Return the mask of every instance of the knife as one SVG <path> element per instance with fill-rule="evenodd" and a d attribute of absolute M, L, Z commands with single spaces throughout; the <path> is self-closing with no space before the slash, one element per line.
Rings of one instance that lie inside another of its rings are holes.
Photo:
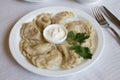
<path fill-rule="evenodd" d="M 101 6 L 101 8 L 100 8 L 102 12 L 106 15 L 111 22 L 113 22 L 120 30 L 120 21 L 108 10 L 105 6 Z"/>

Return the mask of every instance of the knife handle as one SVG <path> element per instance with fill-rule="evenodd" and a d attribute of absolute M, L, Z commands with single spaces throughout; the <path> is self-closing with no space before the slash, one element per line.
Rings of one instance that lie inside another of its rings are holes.
<path fill-rule="evenodd" d="M 116 37 L 117 40 L 120 46 L 120 37 L 118 33 L 111 27 L 109 26 L 108 28 L 113 32 Z"/>
<path fill-rule="evenodd" d="M 115 18 L 117 17 L 113 15 L 105 6 L 101 6 L 100 8 L 103 13 L 104 14 L 105 14 L 108 19 L 113 23 L 120 29 L 120 22 L 118 18 Z"/>

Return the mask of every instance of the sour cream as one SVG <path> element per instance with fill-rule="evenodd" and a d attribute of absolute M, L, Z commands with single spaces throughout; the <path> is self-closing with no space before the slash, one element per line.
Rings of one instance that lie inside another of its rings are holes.
<path fill-rule="evenodd" d="M 58 44 L 59 44 L 65 41 L 67 37 L 67 31 L 65 27 L 61 25 L 57 24 L 53 24 L 48 26 L 44 29 L 43 34 L 44 38 L 49 42 L 51 43 Z"/>

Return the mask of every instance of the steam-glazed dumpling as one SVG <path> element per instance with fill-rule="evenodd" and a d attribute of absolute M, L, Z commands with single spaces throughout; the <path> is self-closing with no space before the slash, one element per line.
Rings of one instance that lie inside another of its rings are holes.
<path fill-rule="evenodd" d="M 36 45 L 39 44 L 39 41 L 29 40 L 21 40 L 20 43 L 20 49 L 24 56 L 28 55 L 26 54 L 31 55 L 36 55 L 36 52 L 35 54 L 32 48 Z M 32 50 L 31 51 L 31 49 L 32 49 Z"/>
<path fill-rule="evenodd" d="M 20 46 L 22 53 L 23 51 L 24 55 L 29 54 L 31 56 L 39 54 L 43 54 L 47 53 L 53 49 L 53 45 L 49 43 L 41 43 L 37 41 L 29 40 L 31 41 L 27 40 L 23 40 L 23 42 L 22 40 L 20 44 L 22 45 Z"/>
<path fill-rule="evenodd" d="M 81 21 L 73 21 L 68 23 L 66 27 L 68 31 L 74 31 L 76 33 L 86 33 L 90 34 L 90 33 L 92 29 L 91 25 L 86 21 L 85 21 L 79 20 Z"/>
<path fill-rule="evenodd" d="M 41 38 L 41 34 L 39 30 L 34 23 L 30 22 L 28 23 L 24 23 L 21 29 L 21 36 L 23 39 L 36 40 L 40 40 Z"/>
<path fill-rule="evenodd" d="M 35 51 L 41 53 L 39 54 L 44 54 L 49 52 L 50 51 L 54 48 L 53 44 L 49 43 L 41 43 L 43 44 L 39 44 L 34 47 Z"/>
<path fill-rule="evenodd" d="M 84 20 L 85 21 L 79 20 L 81 21 L 75 21 L 68 23 L 66 27 L 68 31 L 74 31 L 76 33 L 88 33 L 86 34 L 90 35 L 89 39 L 86 40 L 82 45 L 82 46 L 87 47 L 89 47 L 92 53 L 94 52 L 95 48 L 94 44 L 95 46 L 94 42 L 95 43 L 94 41 L 96 40 L 93 38 L 97 38 L 95 37 L 95 33 L 93 29 L 91 24 L 88 22 Z"/>
<path fill-rule="evenodd" d="M 49 13 L 43 13 L 39 15 L 38 15 L 34 21 L 38 26 L 41 32 L 46 26 L 47 26 L 51 24 L 51 14 Z"/>
<path fill-rule="evenodd" d="M 60 52 L 57 50 L 55 49 L 49 52 L 49 53 L 35 56 L 32 57 L 32 62 L 35 66 L 43 68 L 52 69 L 58 69 L 60 66 L 62 62 L 62 56 Z"/>
<path fill-rule="evenodd" d="M 97 34 L 96 36 L 95 32 L 91 32 L 91 37 L 90 35 L 89 39 L 87 39 L 83 44 L 82 42 L 81 46 L 88 47 L 90 48 L 91 52 L 91 53 L 95 53 L 94 52 L 96 48 L 96 46 L 95 46 L 97 43 Z"/>
<path fill-rule="evenodd" d="M 66 20 L 69 18 L 73 18 L 74 17 L 74 13 L 73 12 L 63 11 L 65 12 L 61 12 L 57 14 L 53 17 L 52 22 L 54 24 L 60 24 L 65 25 L 66 24 Z"/>
<path fill-rule="evenodd" d="M 61 64 L 62 69 L 69 69 L 74 67 L 78 65 L 78 63 L 79 65 L 81 61 L 79 55 L 75 53 L 75 52 L 70 49 L 70 45 L 68 44 L 61 44 L 63 45 L 59 45 L 58 48 L 60 52 L 62 52 L 63 57 L 63 61 L 62 66 Z"/>

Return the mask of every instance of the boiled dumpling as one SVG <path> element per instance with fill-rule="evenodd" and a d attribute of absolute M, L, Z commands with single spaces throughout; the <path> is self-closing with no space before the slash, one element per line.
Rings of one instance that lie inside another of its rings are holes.
<path fill-rule="evenodd" d="M 77 54 L 73 51 L 70 49 L 70 45 L 66 43 L 66 44 L 59 45 L 58 48 L 59 51 L 62 52 L 63 58 L 63 62 L 61 66 L 62 69 L 69 69 L 74 67 L 80 64 L 81 60 L 79 59 L 81 59 L 78 54 Z"/>
<path fill-rule="evenodd" d="M 95 33 L 93 29 L 91 24 L 85 20 L 84 21 L 82 20 L 78 21 L 73 21 L 69 23 L 68 23 L 66 27 L 68 31 L 72 31 L 76 33 L 88 33 L 86 34 L 90 35 L 89 39 L 88 39 L 83 43 L 82 44 L 83 47 L 89 47 L 92 53 L 94 52 L 95 48 L 94 44 L 95 46 L 94 42 L 95 44 L 94 40 L 95 42 L 94 38 L 96 38 L 95 35 Z"/>
<path fill-rule="evenodd" d="M 81 63 L 82 59 L 83 58 L 79 58 L 81 57 L 73 51 L 69 51 L 69 56 L 70 56 L 65 63 L 61 66 L 63 70 L 64 69 L 69 69 L 73 68 L 77 66 Z"/>
<path fill-rule="evenodd" d="M 91 25 L 87 22 L 81 20 L 79 21 L 73 21 L 68 23 L 66 27 L 68 31 L 74 31 L 76 33 L 86 33 L 90 34 L 92 29 L 91 30 Z"/>
<path fill-rule="evenodd" d="M 45 59 L 45 54 L 41 54 L 43 55 L 38 55 L 32 56 L 31 61 L 33 65 L 38 67 L 45 68 L 47 65 Z M 39 62 L 38 63 L 38 61 L 39 61 Z"/>
<path fill-rule="evenodd" d="M 32 55 L 43 54 L 47 53 L 53 49 L 53 45 L 49 43 L 41 43 L 36 41 L 30 40 L 31 41 L 27 40 L 23 40 L 22 42 L 21 40 L 21 47 L 20 45 L 21 50 L 25 55 L 28 54 L 32 56 Z"/>
<path fill-rule="evenodd" d="M 28 23 L 24 23 L 21 29 L 21 36 L 23 39 L 36 40 L 40 40 L 41 38 L 41 34 L 39 30 L 34 23 L 30 22 Z"/>
<path fill-rule="evenodd" d="M 62 12 L 61 12 L 57 14 L 53 17 L 52 22 L 54 24 L 60 24 L 65 25 L 66 24 L 66 20 L 69 18 L 73 18 L 74 17 L 74 13 L 72 12 L 64 11 Z"/>
<path fill-rule="evenodd" d="M 43 44 L 39 44 L 34 47 L 34 48 L 36 51 L 37 52 L 41 53 L 39 54 L 44 54 L 49 52 L 50 51 L 54 48 L 53 44 L 49 43 L 41 43 Z"/>
<path fill-rule="evenodd" d="M 59 51 L 55 49 L 56 50 L 52 50 L 52 51 L 47 54 L 49 55 L 46 55 L 47 65 L 48 63 L 47 69 L 58 69 L 60 66 L 62 62 L 62 55 L 60 51 L 59 53 Z"/>
<path fill-rule="evenodd" d="M 55 49 L 49 52 L 49 53 L 35 56 L 32 57 L 32 62 L 35 66 L 43 68 L 52 69 L 58 69 L 60 66 L 62 62 L 62 56 L 60 52 L 57 50 Z"/>
<path fill-rule="evenodd" d="M 51 14 L 49 13 L 43 13 L 39 15 L 38 15 L 34 21 L 38 26 L 41 32 L 42 32 L 45 27 L 51 24 Z"/>
<path fill-rule="evenodd" d="M 35 50 L 34 52 L 33 47 L 37 45 L 38 43 L 39 45 L 39 41 L 29 40 L 21 40 L 20 45 L 20 49 L 24 56 L 28 55 L 27 54 L 31 56 L 32 55 L 36 55 Z"/>
<path fill-rule="evenodd" d="M 95 46 L 97 42 L 97 37 L 95 33 L 93 32 L 92 32 L 90 37 L 88 38 L 90 39 L 88 39 L 83 43 L 80 45 L 84 47 L 89 47 L 91 51 L 91 53 L 94 53 L 96 48 L 96 46 Z"/>

